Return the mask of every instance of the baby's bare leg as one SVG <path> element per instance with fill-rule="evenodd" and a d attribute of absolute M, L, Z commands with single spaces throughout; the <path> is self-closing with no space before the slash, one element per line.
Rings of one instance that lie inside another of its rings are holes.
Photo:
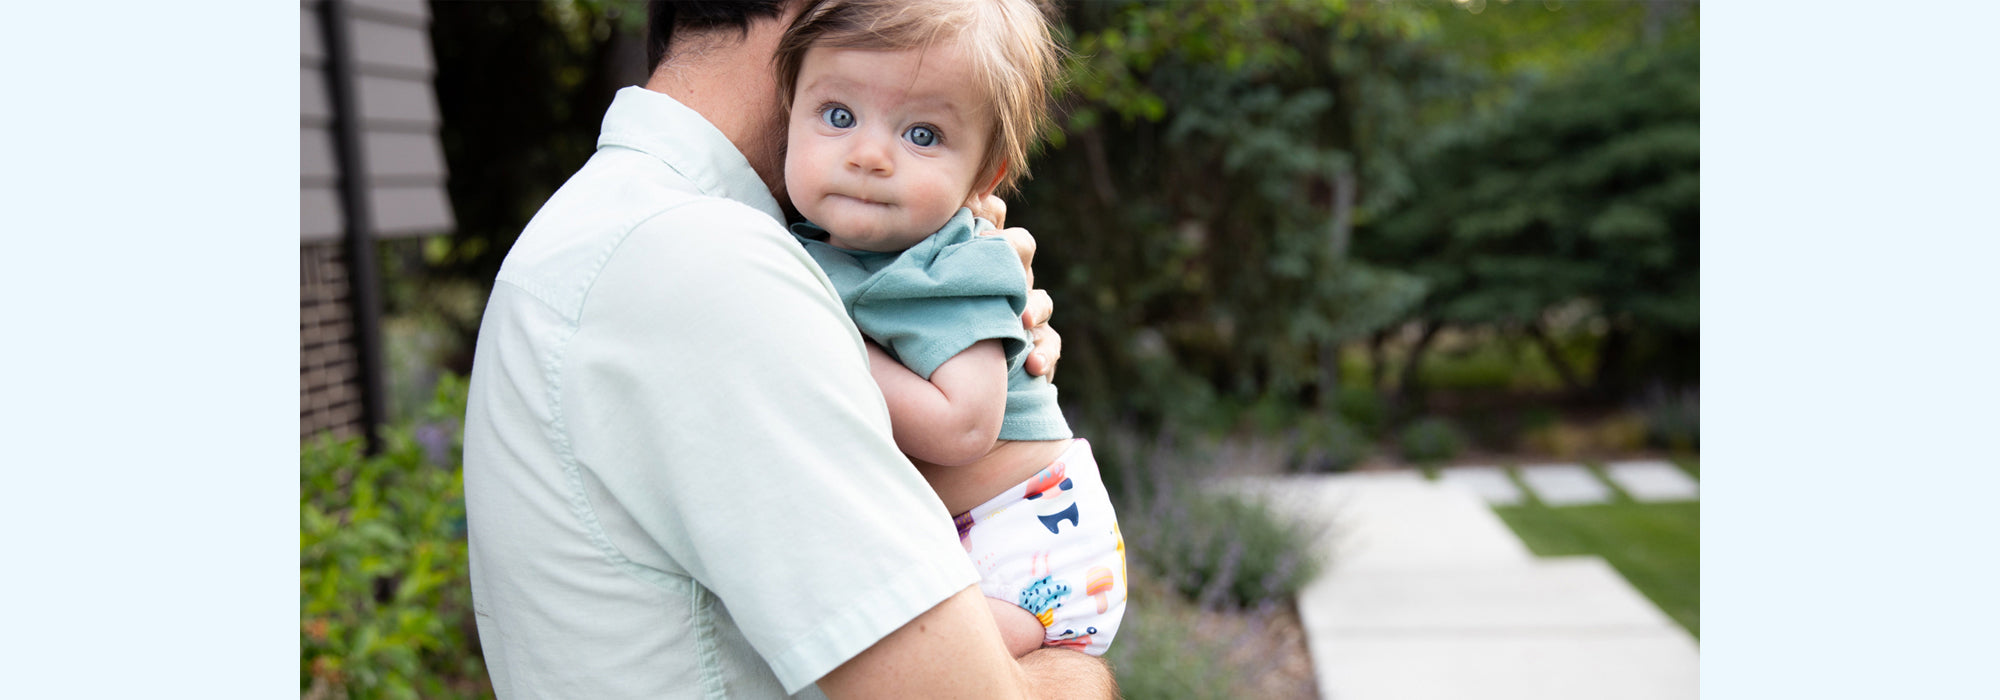
<path fill-rule="evenodd" d="M 1041 647 L 1045 639 L 1046 630 L 1035 616 L 1019 606 L 995 598 L 986 598 L 1007 648 L 1016 659 Z"/>

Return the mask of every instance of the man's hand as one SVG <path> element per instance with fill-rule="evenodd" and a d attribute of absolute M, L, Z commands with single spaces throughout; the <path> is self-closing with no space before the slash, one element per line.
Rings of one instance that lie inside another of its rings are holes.
<path fill-rule="evenodd" d="M 1113 673 L 1103 660 L 1068 649 L 1039 649 L 1016 661 L 1009 656 L 982 592 L 972 585 L 916 617 L 818 680 L 818 688 L 831 699 L 895 697 L 935 698 L 940 697 L 1088 700 L 1115 700 L 1118 696 Z"/>
<path fill-rule="evenodd" d="M 994 223 L 996 228 L 981 235 L 1001 235 L 1013 246 L 1021 259 L 1029 287 L 1027 307 L 1022 316 L 1023 326 L 1031 332 L 1033 348 L 1025 363 L 1025 368 L 1030 375 L 1047 377 L 1052 380 L 1056 364 L 1061 352 L 1061 337 L 1047 324 L 1053 312 L 1052 300 L 1044 290 L 1034 288 L 1034 276 L 1032 260 L 1036 251 L 1036 244 L 1032 235 L 1024 228 L 1005 228 L 1007 209 L 1005 201 L 989 194 L 974 202 L 973 213 Z"/>

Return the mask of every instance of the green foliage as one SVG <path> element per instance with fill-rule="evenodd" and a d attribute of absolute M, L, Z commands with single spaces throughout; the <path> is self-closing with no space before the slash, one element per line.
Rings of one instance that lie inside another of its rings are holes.
<path fill-rule="evenodd" d="M 1399 444 L 1403 458 L 1414 463 L 1432 465 L 1448 460 L 1458 455 L 1464 448 L 1466 439 L 1462 430 L 1449 420 L 1441 417 L 1429 416 L 1414 421 L 1403 429 L 1399 437 Z"/>
<path fill-rule="evenodd" d="M 1414 271 L 1430 285 L 1423 316 L 1446 323 L 1540 329 L 1551 312 L 1561 308 L 1585 308 L 1585 322 L 1605 325 L 1595 384 L 1612 390 L 1649 378 L 1685 383 L 1695 378 L 1699 319 L 1699 52 L 1692 40 L 1638 45 L 1600 58 L 1527 94 L 1513 110 L 1476 118 L 1444 132 L 1414 167 L 1418 195 L 1374 226 L 1358 248 L 1368 259 Z"/>
<path fill-rule="evenodd" d="M 1201 629 L 1198 610 L 1142 571 L 1130 582 L 1126 614 L 1117 637 L 1105 656 L 1114 669 L 1120 695 L 1127 700 L 1231 700 L 1246 696 L 1244 691 L 1258 682 L 1251 669 L 1231 657 L 1241 640 L 1217 638 Z"/>
<path fill-rule="evenodd" d="M 1064 132 L 1035 167 L 1036 182 L 1024 190 L 1019 217 L 1044 243 L 1036 265 L 1063 312 L 1068 382 L 1085 411 L 1168 419 L 1176 401 L 1137 393 L 1150 382 L 1205 386 L 1202 398 L 1248 405 L 1262 396 L 1295 398 L 1328 382 L 1318 363 L 1323 349 L 1373 332 L 1405 316 L 1424 297 L 1424 282 L 1404 273 L 1347 256 L 1350 229 L 1408 191 L 1404 149 L 1433 120 L 1424 109 L 1466 89 L 1428 39 L 1438 7 L 1314 0 L 1183 2 L 1072 4 L 1068 24 L 1076 38 Z M 1154 360 L 1159 348 L 1171 348 L 1165 363 Z"/>
<path fill-rule="evenodd" d="M 466 383 L 447 375 L 415 425 L 386 429 L 383 454 L 364 457 L 359 440 L 319 439 L 301 449 L 301 689 L 317 696 L 340 695 L 362 698 L 462 697 L 479 695 L 485 676 L 473 643 L 460 457 L 462 445 L 458 423 L 464 413 Z"/>
<path fill-rule="evenodd" d="M 1152 574 L 1205 609 L 1240 609 L 1287 601 L 1319 570 L 1312 544 L 1319 533 L 1276 514 L 1259 502 L 1202 486 L 1200 470 L 1205 458 L 1174 447 L 1168 438 L 1146 446 L 1119 434 L 1093 443 L 1115 498 L 1127 547 L 1128 561 Z"/>
<path fill-rule="evenodd" d="M 1298 443 L 1291 467 L 1294 471 L 1311 472 L 1334 472 L 1348 470 L 1368 456 L 1371 446 L 1369 437 L 1340 414 L 1315 416 L 1302 422 L 1296 432 Z"/>
<path fill-rule="evenodd" d="M 1335 399 L 1335 408 L 1340 418 L 1353 427 L 1359 430 L 1364 438 L 1376 436 L 1383 432 L 1389 417 L 1389 408 L 1378 391 L 1372 387 L 1362 385 L 1342 386 Z"/>
<path fill-rule="evenodd" d="M 1310 541 L 1299 528 L 1270 512 L 1263 504 L 1236 496 L 1185 490 L 1166 502 L 1155 505 L 1154 514 L 1169 517 L 1148 519 L 1157 535 L 1140 539 L 1145 543 L 1132 549 L 1149 570 L 1160 572 L 1179 592 L 1206 607 L 1253 607 L 1263 602 L 1289 600 L 1317 571 L 1310 555 Z"/>
<path fill-rule="evenodd" d="M 1693 391 L 1675 392 L 1656 390 L 1649 394 L 1643 408 L 1648 442 L 1655 446 L 1666 448 L 1678 453 L 1691 452 L 1699 448 L 1699 394 Z"/>

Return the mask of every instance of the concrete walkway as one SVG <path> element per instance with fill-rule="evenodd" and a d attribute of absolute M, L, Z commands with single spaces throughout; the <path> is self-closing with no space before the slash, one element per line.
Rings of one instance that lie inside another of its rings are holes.
<path fill-rule="evenodd" d="M 1322 697 L 1332 700 L 1592 699 L 1679 700 L 1699 697 L 1697 642 L 1597 556 L 1536 558 L 1487 505 L 1501 489 L 1479 489 L 1513 479 L 1494 469 L 1446 474 L 1436 483 L 1413 472 L 1244 478 L 1227 482 L 1227 487 L 1268 501 L 1274 508 L 1327 528 L 1320 544 L 1330 568 L 1300 592 L 1299 608 Z M 1592 492 L 1563 469 L 1553 479 L 1530 478 L 1525 468 L 1520 479 L 1547 502 Z M 1599 490 L 1605 486 L 1584 469 Z"/>

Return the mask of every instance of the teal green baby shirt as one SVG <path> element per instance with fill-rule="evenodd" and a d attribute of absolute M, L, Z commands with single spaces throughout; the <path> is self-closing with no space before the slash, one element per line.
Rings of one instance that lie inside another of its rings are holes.
<path fill-rule="evenodd" d="M 1073 437 L 1057 403 L 1055 385 L 1027 373 L 1023 364 L 1032 345 L 1020 319 L 1026 305 L 1027 282 L 1018 256 L 1003 237 L 977 235 L 994 227 L 963 207 L 941 230 L 900 253 L 880 253 L 840 249 L 824 242 L 827 232 L 811 223 L 793 224 L 792 231 L 833 283 L 856 326 L 902 364 L 926 379 L 942 364 L 979 341 L 998 338 L 1008 359 L 1008 395 L 999 440 L 1052 440 Z"/>

